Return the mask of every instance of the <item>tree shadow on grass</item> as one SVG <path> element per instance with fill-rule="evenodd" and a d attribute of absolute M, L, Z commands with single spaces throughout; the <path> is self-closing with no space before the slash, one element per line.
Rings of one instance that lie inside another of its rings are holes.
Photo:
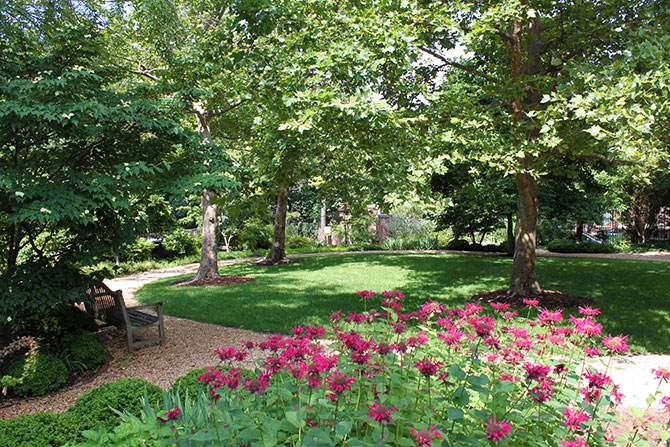
<path fill-rule="evenodd" d="M 382 254 L 342 255 L 306 258 L 300 263 L 266 267 L 237 264 L 221 268 L 221 273 L 256 277 L 257 281 L 239 285 L 189 290 L 171 288 L 168 284 L 173 278 L 146 285 L 137 295 L 142 301 L 167 300 L 166 314 L 212 323 L 255 330 L 287 333 L 294 325 L 327 324 L 329 314 L 341 310 L 345 313 L 363 311 L 364 305 L 354 293 L 358 290 L 375 290 L 378 294 L 385 290 L 399 289 L 406 295 L 405 310 L 415 310 L 429 299 L 441 302 L 448 306 L 461 306 L 472 293 L 507 287 L 511 270 L 512 259 L 477 255 L 431 254 Z M 670 263 L 579 258 L 539 258 L 538 263 L 538 277 L 545 288 L 593 298 L 603 311 L 600 321 L 605 325 L 604 332 L 630 334 L 630 343 L 657 353 L 670 351 L 668 331 L 670 320 L 669 293 Z M 368 308 L 380 308 L 380 296 L 368 302 Z"/>

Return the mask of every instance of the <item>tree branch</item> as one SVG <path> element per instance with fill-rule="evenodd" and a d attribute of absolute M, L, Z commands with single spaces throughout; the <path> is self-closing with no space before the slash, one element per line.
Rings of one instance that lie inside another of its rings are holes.
<path fill-rule="evenodd" d="M 208 111 L 205 112 L 206 115 L 210 117 L 218 116 L 231 110 L 246 102 L 248 100 L 244 99 L 242 99 L 238 101 L 228 105 L 221 108 L 215 109 Z"/>
<path fill-rule="evenodd" d="M 159 79 L 155 76 L 145 71 L 141 71 L 133 70 L 132 73 L 144 76 L 148 78 L 153 81 L 158 81 Z"/>
<path fill-rule="evenodd" d="M 474 75 L 481 77 L 488 80 L 492 82 L 501 82 L 501 80 L 495 77 L 488 74 L 467 66 L 461 64 L 448 59 L 436 52 L 430 49 L 423 47 L 419 47 L 420 50 L 438 59 L 444 63 L 451 66 Z"/>

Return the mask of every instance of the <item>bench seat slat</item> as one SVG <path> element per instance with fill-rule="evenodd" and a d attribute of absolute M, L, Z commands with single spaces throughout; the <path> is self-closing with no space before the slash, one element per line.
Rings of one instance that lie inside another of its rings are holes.
<path fill-rule="evenodd" d="M 158 321 L 158 317 L 153 315 L 138 311 L 127 312 L 132 326 L 146 326 L 154 323 Z"/>

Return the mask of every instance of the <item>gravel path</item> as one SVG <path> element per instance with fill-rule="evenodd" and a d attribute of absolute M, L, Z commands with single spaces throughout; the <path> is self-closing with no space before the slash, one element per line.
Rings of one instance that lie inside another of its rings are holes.
<path fill-rule="evenodd" d="M 7 419 L 23 414 L 45 411 L 63 412 L 83 393 L 103 384 L 125 377 L 141 378 L 168 389 L 176 378 L 193 369 L 216 364 L 214 350 L 223 346 L 238 344 L 242 340 L 260 341 L 265 337 L 261 333 L 198 322 L 174 317 L 165 316 L 167 340 L 166 346 L 148 346 L 132 353 L 127 352 L 124 334 L 114 328 L 108 328 L 100 333 L 111 354 L 111 360 L 103 370 L 91 380 L 71 386 L 50 395 L 29 399 L 11 399 L 0 403 L 0 419 Z M 658 382 L 651 373 L 651 368 L 670 367 L 670 355 L 642 355 L 623 357 L 616 362 L 612 376 L 626 397 L 622 405 L 644 408 L 647 396 L 655 390 Z M 197 264 L 180 266 L 139 273 L 106 281 L 107 285 L 114 290 L 122 289 L 127 306 L 136 305 L 135 293 L 142 285 L 162 278 L 196 272 Z M 642 254 L 568 255 L 566 257 L 598 257 L 624 259 L 651 259 L 670 262 L 670 254 L 666 253 Z M 259 258 L 245 258 L 218 262 L 220 266 L 252 261 Z M 289 257 L 305 257 L 344 254 L 339 252 L 293 255 Z M 540 251 L 537 255 L 561 257 L 565 255 Z M 670 395 L 670 384 L 664 384 L 660 391 Z M 470 252 L 446 251 L 432 251 L 443 253 L 473 254 Z M 406 253 L 423 253 L 418 251 L 402 251 Z M 660 405 L 654 404 L 651 408 L 658 409 Z"/>

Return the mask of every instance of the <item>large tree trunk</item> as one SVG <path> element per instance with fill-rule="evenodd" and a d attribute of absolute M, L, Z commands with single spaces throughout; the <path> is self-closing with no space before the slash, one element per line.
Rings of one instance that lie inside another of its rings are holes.
<path fill-rule="evenodd" d="M 510 289 L 510 296 L 532 296 L 540 293 L 541 289 L 536 276 L 536 231 L 539 206 L 537 180 L 530 174 L 526 172 L 516 174 L 516 184 L 519 195 L 513 268 Z"/>
<path fill-rule="evenodd" d="M 536 250 L 537 222 L 539 207 L 537 180 L 530 174 L 533 159 L 527 156 L 522 162 L 515 179 L 519 196 L 512 276 L 509 292 L 510 296 L 532 296 L 540 293 L 541 289 L 536 276 Z M 539 61 L 539 21 L 535 19 L 530 22 L 527 67 L 523 66 L 523 44 L 522 40 L 523 24 L 514 20 L 511 32 L 508 38 L 510 46 L 511 66 L 511 76 L 513 80 L 519 81 L 524 73 L 528 74 L 537 72 L 537 68 Z M 523 118 L 522 99 L 519 95 L 513 99 L 511 105 L 514 124 L 520 124 Z M 526 97 L 526 102 L 530 104 L 537 104 L 541 95 L 530 86 L 524 90 Z M 539 129 L 535 128 L 528 131 L 527 140 L 532 141 L 539 135 Z"/>
<path fill-rule="evenodd" d="M 267 256 L 257 263 L 261 265 L 276 265 L 288 262 L 285 251 L 286 227 L 286 222 L 288 203 L 288 188 L 284 186 L 280 186 L 279 189 L 274 226 L 273 240 L 271 249 Z"/>
<path fill-rule="evenodd" d="M 217 227 L 216 210 L 216 205 L 211 203 L 212 193 L 205 189 L 201 199 L 203 218 L 201 236 L 202 236 L 201 251 L 201 258 L 198 271 L 194 280 L 203 279 L 210 279 L 219 276 L 218 271 L 217 258 L 218 252 L 216 242 Z"/>
<path fill-rule="evenodd" d="M 201 200 L 202 212 L 202 226 L 201 233 L 202 237 L 201 244 L 201 258 L 198 271 L 194 280 L 205 279 L 210 279 L 219 276 L 217 263 L 218 249 L 216 242 L 217 226 L 216 205 L 212 204 L 211 198 L 215 195 L 210 191 L 204 188 Z M 198 121 L 198 132 L 204 144 L 212 144 L 213 141 L 211 136 L 210 119 L 209 114 L 205 111 L 200 103 L 195 103 L 194 108 Z"/>

